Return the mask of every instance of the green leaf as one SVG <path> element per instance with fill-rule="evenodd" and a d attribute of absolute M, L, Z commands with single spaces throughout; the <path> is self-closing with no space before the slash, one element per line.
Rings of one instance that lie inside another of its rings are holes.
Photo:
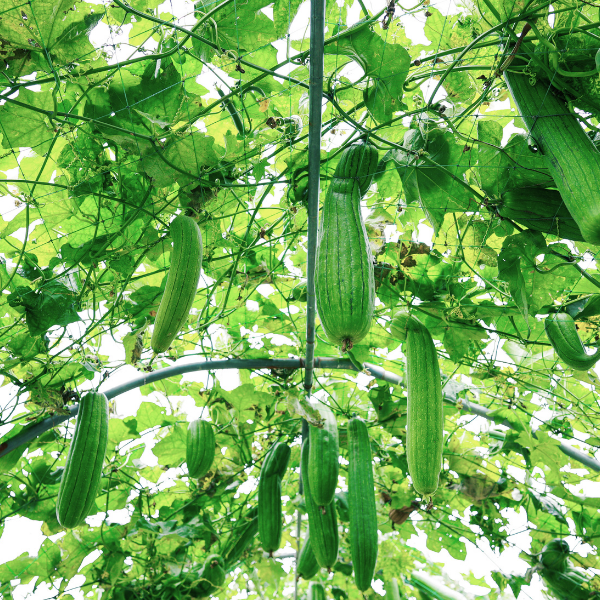
<path fill-rule="evenodd" d="M 171 467 L 175 467 L 179 466 L 184 462 L 185 458 L 187 434 L 187 428 L 180 424 L 173 427 L 168 434 L 155 445 L 152 450 L 154 454 L 158 459 L 160 464 Z"/>
<path fill-rule="evenodd" d="M 45 353 L 48 349 L 49 341 L 47 337 L 35 337 L 26 332 L 22 332 L 12 337 L 6 346 L 13 355 L 20 357 L 24 360 L 28 360 L 41 353 Z"/>
<path fill-rule="evenodd" d="M 181 139 L 176 139 L 166 147 L 149 149 L 140 164 L 141 168 L 150 176 L 157 187 L 168 187 L 177 181 L 181 187 L 201 175 L 205 168 L 216 166 L 219 160 L 214 144 L 214 138 L 196 132 Z"/>
<path fill-rule="evenodd" d="M 505 238 L 499 257 L 498 270 L 499 278 L 508 283 L 511 296 L 527 322 L 529 314 L 529 296 L 524 275 L 522 271 L 526 264 L 534 263 L 536 255 L 541 253 L 545 249 L 546 244 L 542 234 L 528 229 L 527 231 Z"/>
<path fill-rule="evenodd" d="M 45 112 L 53 110 L 53 102 L 50 92 L 33 92 L 27 89 L 22 89 L 19 95 L 19 102 L 27 104 L 30 108 L 7 102 L 0 109 L 0 115 L 3 125 L 2 148 L 19 147 L 29 147 L 39 155 L 45 154 L 51 146 L 53 136 L 52 128 Z M 2 31 L 1 26 L 3 19 L 0 23 L 0 32 Z"/>
<path fill-rule="evenodd" d="M 498 122 L 491 120 L 477 120 L 477 138 L 487 143 L 478 145 L 477 164 L 476 172 L 478 184 L 485 192 L 495 198 L 499 198 L 502 193 L 507 190 L 525 187 L 554 187 L 554 181 L 548 171 L 545 157 L 539 152 L 534 152 L 529 146 L 527 136 L 520 134 L 513 134 L 505 146 L 501 147 L 503 132 L 502 126 Z"/>
<path fill-rule="evenodd" d="M 401 45 L 387 43 L 379 36 L 368 28 L 364 27 L 355 33 L 339 32 L 344 34 L 339 41 L 325 46 L 325 53 L 348 56 L 360 65 L 369 79 L 369 85 L 364 93 L 364 102 L 372 115 L 378 122 L 384 122 L 391 119 L 394 112 L 402 109 L 403 85 L 407 75 L 410 62 L 410 55 Z"/>
<path fill-rule="evenodd" d="M 81 2 L 75 5 L 67 0 L 39 0 L 33 5 L 24 6 L 16 0 L 7 0 L 0 23 L 0 37 L 20 48 L 38 52 L 48 51 L 57 56 L 60 61 L 67 62 L 78 58 L 84 53 L 94 50 L 87 37 L 103 17 L 103 11 L 98 11 L 96 5 Z"/>
<path fill-rule="evenodd" d="M 8 297 L 9 304 L 14 307 L 19 306 L 25 307 L 26 315 L 26 320 L 30 334 L 34 336 L 43 335 L 51 327 L 56 325 L 65 326 L 71 323 L 79 321 L 81 317 L 77 314 L 78 302 L 77 295 L 68 287 L 57 280 L 45 283 L 39 290 L 32 290 L 27 287 L 20 287 Z"/>
<path fill-rule="evenodd" d="M 35 557 L 31 557 L 25 552 L 15 559 L 0 565 L 0 581 L 7 582 L 14 579 L 19 579 L 22 584 L 26 584 L 37 575 L 34 569 L 30 568 L 35 564 Z"/>
<path fill-rule="evenodd" d="M 145 323 L 142 327 L 127 334 L 123 339 L 123 343 L 126 359 L 125 358 L 127 364 L 136 365 L 140 359 L 144 348 L 144 335 L 149 323 Z"/>
<path fill-rule="evenodd" d="M 464 145 L 457 145 L 451 133 L 439 129 L 427 130 L 427 124 L 420 129 L 411 129 L 405 133 L 403 145 L 405 150 L 390 150 L 387 155 L 387 160 L 393 160 L 401 179 L 408 203 L 418 202 L 425 213 L 436 234 L 441 226 L 446 212 L 460 212 L 476 209 L 471 194 L 458 180 L 464 180 L 463 176 L 469 167 L 464 157 Z M 435 165 L 419 157 L 423 152 Z"/>

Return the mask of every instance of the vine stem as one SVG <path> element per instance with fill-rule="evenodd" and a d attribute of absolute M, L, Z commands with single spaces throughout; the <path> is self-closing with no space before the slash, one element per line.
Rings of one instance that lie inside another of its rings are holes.
<path fill-rule="evenodd" d="M 146 374 L 104 392 L 109 400 L 127 392 L 153 382 L 187 373 L 210 370 L 243 369 L 255 370 L 276 368 L 293 370 L 306 367 L 304 359 L 227 359 L 175 365 Z M 79 406 L 73 405 L 67 409 L 69 414 L 52 416 L 26 428 L 13 437 L 0 443 L 0 458 L 21 446 L 35 439 L 46 431 L 77 415 Z M 455 406 L 463 412 L 480 416 L 492 422 L 513 429 L 517 428 L 506 420 L 500 420 L 493 410 L 476 403 L 444 394 L 444 402 Z M 595 471 L 600 472 L 600 462 L 587 454 L 563 442 L 559 442 L 558 447 L 564 454 Z M 363 362 L 363 371 L 369 375 L 397 386 L 404 387 L 403 378 L 376 365 Z M 351 371 L 359 371 L 349 359 L 322 357 L 314 357 L 314 368 L 331 369 L 341 369 Z"/>

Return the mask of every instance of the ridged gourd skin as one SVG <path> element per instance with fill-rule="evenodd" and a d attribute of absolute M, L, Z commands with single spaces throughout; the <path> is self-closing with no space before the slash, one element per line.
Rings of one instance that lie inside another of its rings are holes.
<path fill-rule="evenodd" d="M 543 567 L 543 568 L 558 571 L 563 571 L 568 567 L 569 563 L 568 559 L 570 555 L 570 548 L 567 542 L 563 539 L 555 538 L 545 545 L 540 554 L 539 561 Z"/>
<path fill-rule="evenodd" d="M 325 591 L 323 584 L 316 582 L 310 582 L 308 590 L 308 600 L 325 600 L 326 596 Z"/>
<path fill-rule="evenodd" d="M 308 533 L 298 555 L 297 566 L 297 573 L 298 577 L 301 577 L 306 580 L 312 579 L 318 572 L 320 568 L 312 548 L 310 540 L 310 533 Z"/>
<path fill-rule="evenodd" d="M 108 400 L 104 393 L 93 392 L 85 395 L 81 400 L 75 429 L 59 489 L 56 507 L 57 521 L 65 528 L 74 528 L 83 523 L 93 508 L 100 484 L 108 440 L 108 423 L 109 419 Z"/>
<path fill-rule="evenodd" d="M 328 507 L 334 499 L 339 473 L 339 439 L 337 421 L 336 417 L 328 407 L 319 403 L 316 407 L 324 421 L 323 428 L 309 426 L 309 451 L 308 478 L 313 499 L 319 507 Z M 332 506 L 330 510 L 336 510 Z"/>
<path fill-rule="evenodd" d="M 261 469 L 258 490 L 258 518 L 259 538 L 264 551 L 271 554 L 280 547 L 282 535 L 282 521 L 281 480 L 286 471 L 291 452 L 288 445 L 277 441 L 267 453 Z"/>
<path fill-rule="evenodd" d="M 305 475 L 308 471 L 309 465 L 309 439 L 303 443 L 301 458 L 301 468 L 303 489 L 306 511 L 308 515 L 311 545 L 313 551 L 320 567 L 328 569 L 332 569 L 337 560 L 339 545 L 339 536 L 336 510 L 327 510 L 324 514 L 312 497 L 310 483 Z"/>
<path fill-rule="evenodd" d="M 378 532 L 371 450 L 368 430 L 365 422 L 358 418 L 351 418 L 348 423 L 348 485 L 350 545 L 356 587 L 363 592 L 370 588 L 377 561 L 378 547 Z"/>
<path fill-rule="evenodd" d="M 186 453 L 186 459 L 189 476 L 196 479 L 203 477 L 209 472 L 213 463 L 215 455 L 215 434 L 212 424 L 199 418 L 189 423 L 187 432 Z"/>
<path fill-rule="evenodd" d="M 563 362 L 573 369 L 578 370 L 586 371 L 592 368 L 600 358 L 600 348 L 590 355 L 587 354 L 579 336 L 573 319 L 568 313 L 555 313 L 549 315 L 545 320 L 545 332 L 553 348 Z"/>
<path fill-rule="evenodd" d="M 336 167 L 335 176 L 342 179 L 353 179 L 357 181 L 361 197 L 366 193 L 370 186 L 376 173 L 378 164 L 378 151 L 373 145 L 363 141 L 359 141 L 351 145 L 344 150 Z"/>
<path fill-rule="evenodd" d="M 373 258 L 361 212 L 360 201 L 370 185 L 377 166 L 377 151 L 371 144 L 357 143 L 346 148 L 336 168 L 324 201 L 318 234 L 315 278 L 317 310 L 325 333 L 331 342 L 342 346 L 344 352 L 366 336 L 370 329 L 374 310 L 375 294 Z"/>
<path fill-rule="evenodd" d="M 191 596 L 194 598 L 207 598 L 220 590 L 225 583 L 226 575 L 224 568 L 224 559 L 219 555 L 213 554 L 208 556 L 201 570 L 199 571 L 197 585 L 192 589 Z"/>
<path fill-rule="evenodd" d="M 501 197 L 496 206 L 500 216 L 511 220 L 530 229 L 557 236 L 561 238 L 576 241 L 583 241 L 583 236 L 577 224 L 568 210 L 559 191 L 545 188 L 520 188 L 507 191 Z"/>
<path fill-rule="evenodd" d="M 349 522 L 349 508 L 347 491 L 343 491 L 335 494 L 335 501 L 337 509 L 339 520 L 342 522 Z"/>
<path fill-rule="evenodd" d="M 559 600 L 590 600 L 596 597 L 592 588 L 589 584 L 593 575 L 580 568 L 570 566 L 563 571 L 549 570 L 543 570 L 541 574 L 550 592 Z"/>
<path fill-rule="evenodd" d="M 394 319 L 395 330 L 404 329 L 405 340 L 403 348 L 406 359 L 407 391 L 407 405 L 406 450 L 409 470 L 415 490 L 423 497 L 430 497 L 437 491 L 442 463 L 444 415 L 440 371 L 436 349 L 431 335 L 425 326 L 412 316 L 401 316 Z"/>
<path fill-rule="evenodd" d="M 600 244 L 600 163 L 600 154 L 576 118 L 569 110 L 565 103 L 556 97 L 548 83 L 541 81 L 532 86 L 528 76 L 506 71 L 504 75 L 519 114 L 523 119 L 529 131 L 547 160 L 548 168 L 564 201 L 567 208 L 580 229 L 585 241 L 594 244 Z"/>
<path fill-rule="evenodd" d="M 201 272 L 202 258 L 202 235 L 197 223 L 190 217 L 180 214 L 172 222 L 170 226 L 170 232 L 173 243 L 170 266 L 164 291 L 155 320 L 154 329 L 151 341 L 151 347 L 156 354 L 167 351 L 187 319 L 195 297 Z"/>
<path fill-rule="evenodd" d="M 244 554 L 251 546 L 258 532 L 258 507 L 253 507 L 243 518 L 241 523 L 235 523 L 234 528 L 224 545 L 222 554 L 225 564 L 225 571 L 228 572 L 237 564 Z"/>

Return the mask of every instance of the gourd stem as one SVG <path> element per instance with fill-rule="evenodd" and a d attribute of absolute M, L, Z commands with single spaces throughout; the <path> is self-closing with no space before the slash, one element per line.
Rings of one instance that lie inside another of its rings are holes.
<path fill-rule="evenodd" d="M 325 9 L 325 0 L 311 0 L 310 37 L 309 126 L 308 157 L 308 212 L 307 287 L 306 346 L 306 354 L 304 387 L 309 396 L 313 383 L 313 371 L 314 367 L 316 303 L 315 286 L 315 271 L 319 208 L 321 135 L 323 90 Z"/>
<path fill-rule="evenodd" d="M 126 383 L 104 392 L 109 400 L 126 392 L 159 380 L 191 372 L 211 370 L 238 369 L 242 368 L 255 370 L 271 368 L 284 369 L 298 369 L 304 366 L 304 359 L 225 359 L 176 365 L 145 374 Z M 54 415 L 24 429 L 14 437 L 0 443 L 0 458 L 22 445 L 35 439 L 46 431 L 77 415 L 79 408 L 78 404 L 67 408 L 69 415 Z M 499 418 L 492 415 L 493 410 L 466 400 L 444 395 L 444 402 L 454 405 L 460 404 L 460 408 L 463 412 L 477 415 L 496 423 Z M 566 455 L 595 471 L 600 471 L 600 462 L 583 452 L 560 441 L 559 449 Z M 350 360 L 326 357 L 315 357 L 314 368 L 332 369 L 357 370 Z M 363 366 L 372 376 L 397 386 L 403 386 L 403 379 L 397 375 L 369 363 L 363 363 Z M 510 428 L 515 428 L 507 421 L 499 423 Z"/>

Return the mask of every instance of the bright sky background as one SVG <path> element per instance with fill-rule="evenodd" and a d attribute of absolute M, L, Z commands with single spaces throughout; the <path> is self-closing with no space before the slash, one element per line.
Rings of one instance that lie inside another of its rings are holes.
<path fill-rule="evenodd" d="M 467 584 L 459 575 L 472 571 L 477 578 L 484 578 L 493 586 L 489 572 L 493 570 L 524 575 L 528 565 L 518 558 L 520 550 L 530 550 L 530 539 L 527 531 L 527 521 L 524 509 L 517 513 L 511 509 L 504 509 L 511 515 L 509 527 L 514 534 L 510 539 L 513 545 L 498 557 L 484 541 L 477 547 L 467 541 L 467 557 L 465 561 L 454 560 L 445 550 L 438 554 L 426 550 L 426 535 L 414 536 L 408 544 L 420 550 L 433 561 L 443 564 L 448 581 L 455 580 L 474 598 L 486 589 Z M 8 518 L 0 543 L 0 564 L 13 559 L 25 552 L 35 556 L 44 538 L 41 532 L 41 523 L 22 517 Z M 116 413 L 121 418 L 135 414 L 142 401 L 152 401 L 169 409 L 173 407 L 187 413 L 190 421 L 200 416 L 200 411 L 190 397 L 172 397 L 168 399 L 155 392 L 146 398 L 136 389 L 115 400 Z M 193 25 L 193 4 L 182 0 L 168 0 L 159 7 L 158 12 L 168 12 L 180 18 L 179 25 Z M 409 38 L 415 43 L 428 44 L 423 32 L 424 19 L 422 15 L 401 17 Z M 102 23 L 92 31 L 91 41 L 99 47 L 109 39 L 116 44 L 127 39 L 129 26 L 124 27 L 120 37 L 110 32 L 107 26 Z M 18 587 L 15 594 L 16 600 L 26 599 L 45 600 L 52 595 L 43 585 L 34 593 L 35 578 L 30 584 Z M 308 27 L 309 3 L 304 1 L 291 27 L 292 38 L 301 39 Z M 101 389 L 108 389 L 138 376 L 139 372 L 131 366 L 125 366 L 104 383 Z M 111 361 L 125 360 L 123 347 L 113 342 L 109 336 L 104 336 L 104 343 L 100 353 L 111 357 Z M 535 575 L 531 586 L 522 587 L 520 599 L 539 600 L 543 598 L 541 580 Z M 0 195 L 0 212 L 5 220 L 11 220 L 23 207 L 17 209 L 12 198 Z M 224 389 L 235 389 L 240 383 L 238 371 L 224 371 L 216 374 Z M 150 465 L 157 462 L 151 451 L 155 439 L 147 435 L 138 442 L 146 444 L 146 450 L 140 460 Z M 460 12 L 452 0 L 432 3 L 443 15 Z M 475 431 L 489 428 L 489 423 L 482 418 L 464 417 L 469 429 Z M 433 232 L 431 228 L 424 224 L 419 227 L 419 240 L 430 244 Z M 348 26 L 359 19 L 360 8 L 357 1 L 348 12 Z M 124 45 L 115 52 L 114 60 L 130 57 L 131 47 Z M 385 4 L 382 0 L 365 1 L 366 6 L 374 12 L 381 10 Z M 202 75 L 198 81 L 217 96 L 211 78 Z M 185 375 L 185 379 L 207 382 L 207 373 Z M 3 398 L 14 397 L 14 388 L 6 386 L 2 388 Z M 591 495 L 600 495 L 597 484 L 585 490 Z M 277 45 L 281 58 L 285 58 L 285 41 Z M 170 487 L 170 478 L 166 476 L 159 481 L 159 486 Z M 364 375 L 358 375 L 359 384 L 364 387 L 370 379 Z M 258 288 L 265 296 L 273 290 L 267 284 Z M 109 511 L 111 520 L 119 522 L 119 511 Z M 78 600 L 84 597 L 80 591 L 71 589 L 70 593 Z M 380 581 L 374 585 L 375 591 L 382 594 L 383 588 Z M 498 357 L 509 362 L 510 358 L 500 349 Z M 97 553 L 88 557 L 82 566 L 98 558 Z M 506 140 L 516 128 L 508 126 L 505 133 Z M 573 548 L 579 540 L 572 536 L 567 539 Z M 0 437 L 10 431 L 10 427 L 0 427 Z M 13 235 L 22 240 L 25 230 L 20 230 Z M 289 568 L 293 559 L 283 559 Z M 272 17 L 272 9 L 266 8 L 265 13 Z M 585 549 L 578 545 L 578 551 L 585 555 Z M 29 151 L 23 150 L 20 157 L 26 156 Z M 509 591 L 504 597 L 508 599 L 513 597 Z M 56 539 L 65 534 L 60 533 L 50 539 Z M 91 517 L 87 522 L 94 523 L 95 518 Z M 251 485 L 256 482 L 250 481 L 243 485 Z M 212 334 L 218 336 L 218 327 Z M 128 333 L 124 327 L 120 334 Z M 91 387 L 98 382 L 89 382 Z"/>

